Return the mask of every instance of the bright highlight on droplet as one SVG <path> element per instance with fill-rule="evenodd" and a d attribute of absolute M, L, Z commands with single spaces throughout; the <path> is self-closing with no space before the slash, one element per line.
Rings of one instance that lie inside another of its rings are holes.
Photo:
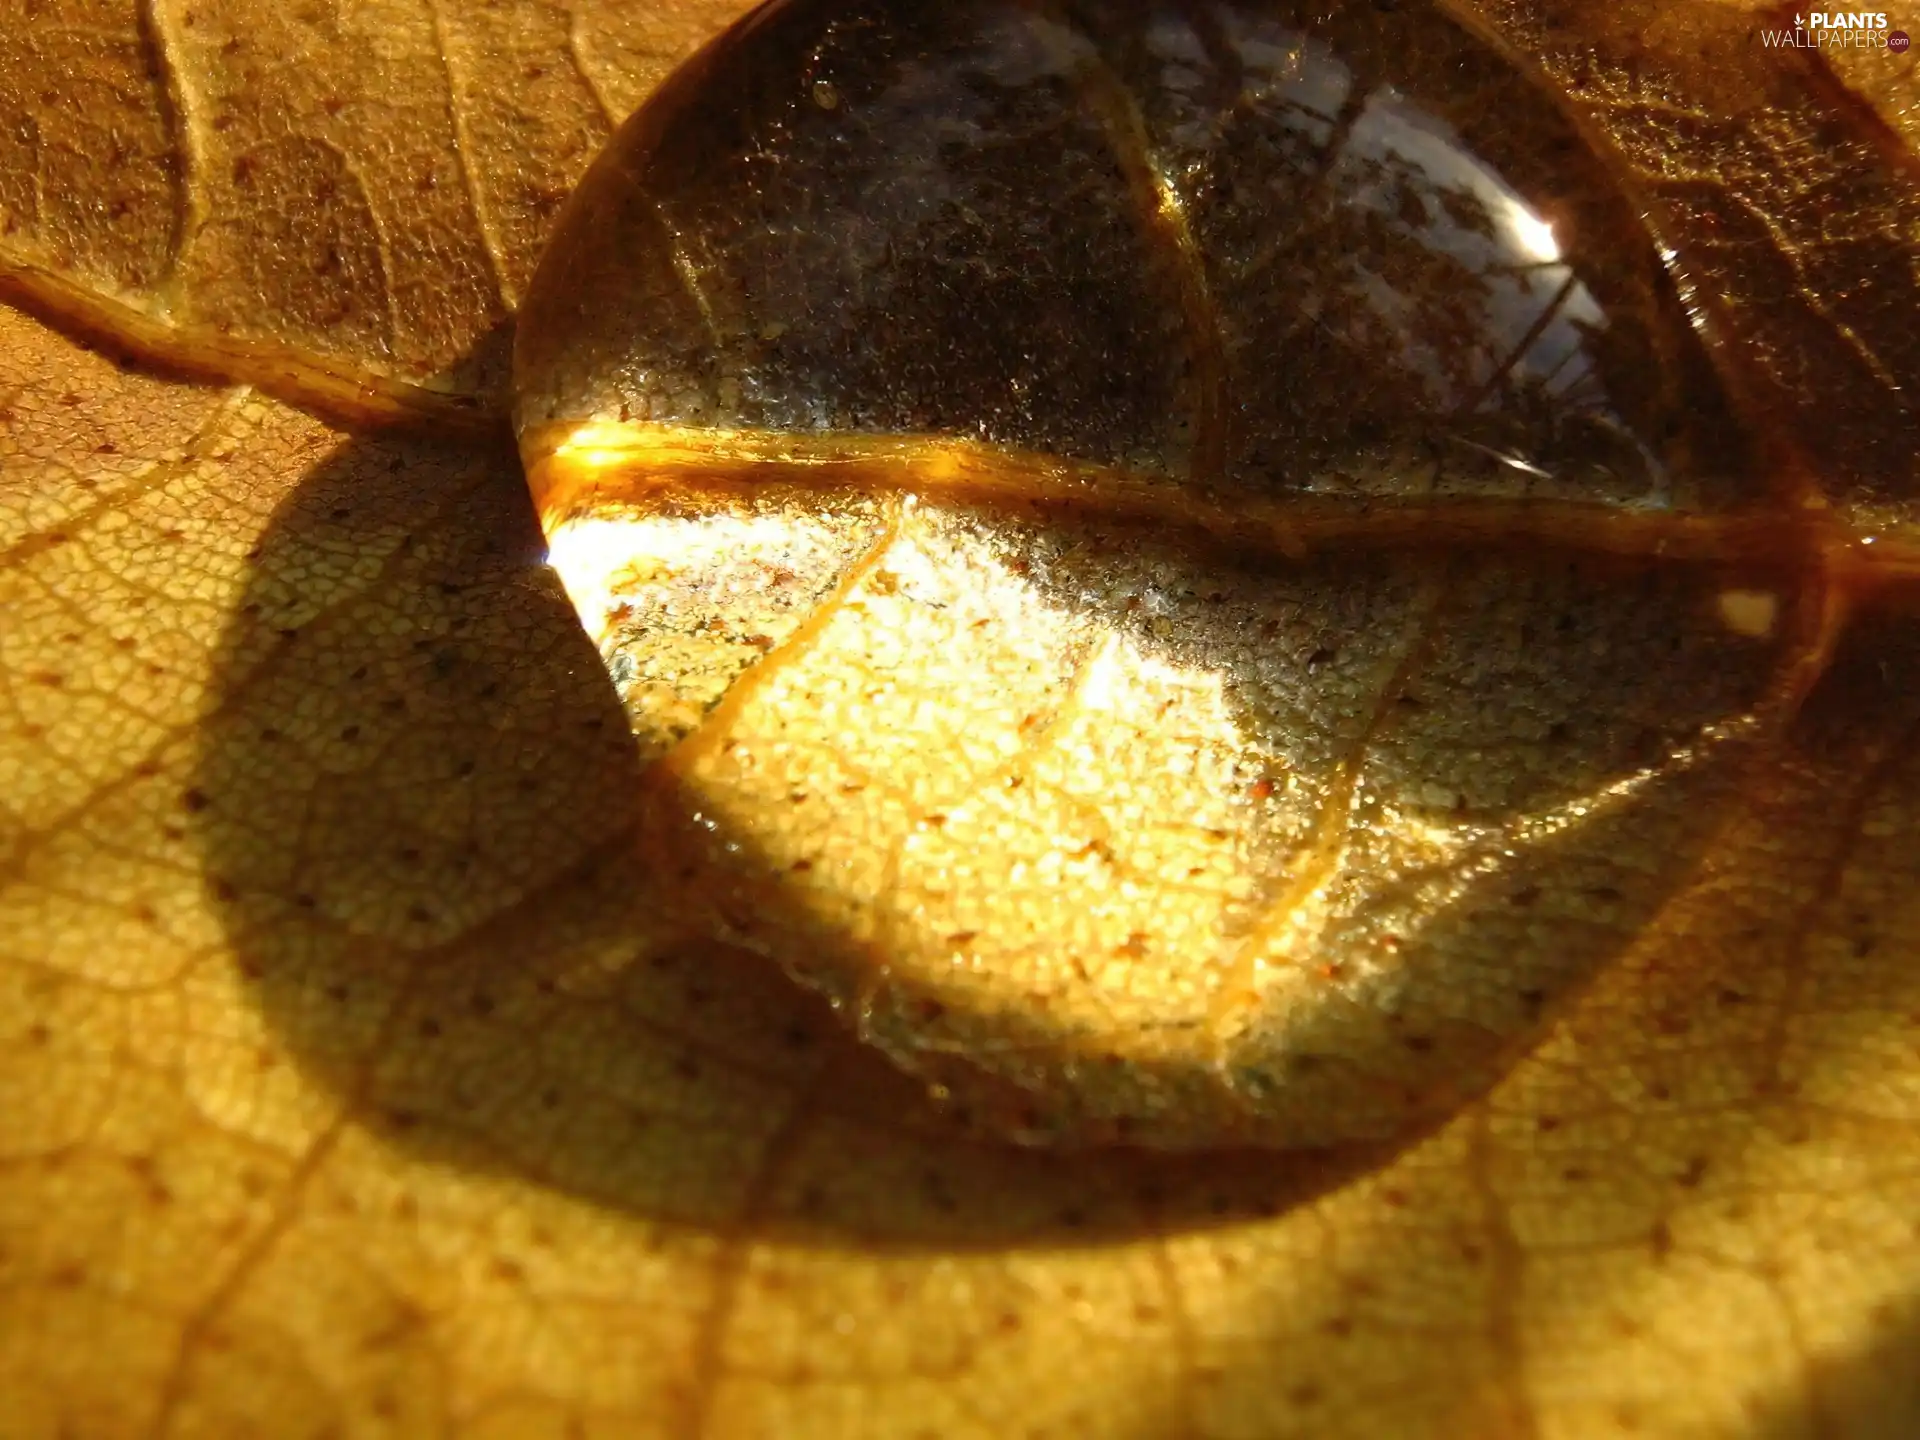
<path fill-rule="evenodd" d="M 617 464 L 628 457 L 636 447 L 636 432 L 632 427 L 594 422 L 580 425 L 570 438 L 556 449 L 555 458 L 564 459 L 578 465 L 601 467 Z"/>
<path fill-rule="evenodd" d="M 1553 264 L 1562 260 L 1562 252 L 1552 225 L 1524 208 L 1516 205 L 1510 213 L 1509 219 L 1513 238 L 1517 248 L 1530 258 L 1542 264 Z"/>

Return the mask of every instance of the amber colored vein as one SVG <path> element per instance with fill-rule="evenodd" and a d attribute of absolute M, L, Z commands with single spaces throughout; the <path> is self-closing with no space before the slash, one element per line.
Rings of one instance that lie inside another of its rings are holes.
<path fill-rule="evenodd" d="M 1260 1002 L 1257 974 L 1264 964 L 1286 959 L 1285 948 L 1275 955 L 1274 936 L 1294 922 L 1314 895 L 1335 873 L 1345 856 L 1354 805 L 1369 754 L 1411 678 L 1430 654 L 1445 606 L 1450 573 L 1444 573 L 1424 585 L 1423 608 L 1416 632 L 1395 663 L 1363 728 L 1339 763 L 1316 814 L 1303 856 L 1282 891 L 1263 905 L 1258 918 L 1241 939 L 1208 1008 L 1209 1035 L 1222 1048 L 1233 1040 L 1231 1022 L 1235 1013 Z"/>
<path fill-rule="evenodd" d="M 366 221 L 375 242 L 374 251 L 378 264 L 377 284 L 373 287 L 380 299 L 385 325 L 384 339 L 390 352 L 397 347 L 402 332 L 394 285 L 396 248 L 385 217 L 374 201 L 375 187 L 369 186 L 359 164 L 347 149 L 316 136 L 315 143 L 325 146 L 338 162 L 343 172 L 351 181 L 358 199 L 365 207 Z"/>
<path fill-rule="evenodd" d="M 567 27 L 566 46 L 569 61 L 605 122 L 609 134 L 620 126 L 624 116 L 616 110 L 594 75 L 592 66 L 588 62 L 581 36 L 582 18 L 579 8 L 569 7 Z"/>
<path fill-rule="evenodd" d="M 462 79 L 455 65 L 443 0 L 429 0 L 428 7 L 434 34 L 434 49 L 446 81 L 448 118 L 453 132 L 453 160 L 459 171 L 496 290 L 508 310 L 516 308 L 519 298 L 508 277 L 495 225 L 475 169 L 468 157 L 475 152 L 461 101 Z"/>
<path fill-rule="evenodd" d="M 1841 894 L 1845 873 L 1861 844 L 1869 838 L 1864 823 L 1869 809 L 1881 796 L 1890 775 L 1914 755 L 1914 743 L 1920 736 L 1920 723 L 1912 723 L 1898 736 L 1869 753 L 1860 783 L 1834 805 L 1836 839 L 1816 881 L 1807 887 L 1804 900 L 1796 909 L 1784 944 L 1785 991 L 1772 1009 L 1772 1019 L 1760 1049 L 1764 1067 L 1759 1077 L 1758 1087 L 1782 1099 L 1784 1062 L 1790 1024 L 1804 1012 L 1800 1003 L 1811 981 L 1807 948 L 1819 911 L 1835 905 Z"/>
<path fill-rule="evenodd" d="M 353 1116 L 356 1097 L 349 1095 L 340 1104 L 293 1167 L 263 1224 L 197 1306 L 180 1320 L 169 1363 L 161 1380 L 152 1421 L 146 1432 L 151 1440 L 159 1440 L 176 1431 L 176 1421 L 189 1397 L 190 1377 L 200 1347 L 244 1286 L 302 1214 L 301 1202 L 305 1189 L 335 1150 Z M 394 997 L 393 1006 L 383 1018 L 372 1052 L 376 1056 L 383 1050 L 395 1017 L 401 1013 L 406 993 L 404 986 Z"/>
<path fill-rule="evenodd" d="M 1756 1073 L 1757 1109 L 1791 1100 L 1791 1092 L 1783 1073 L 1793 1020 L 1805 1014 L 1808 988 L 1815 983 L 1808 947 L 1821 911 L 1830 913 L 1840 900 L 1847 870 L 1868 832 L 1864 822 L 1891 775 L 1912 756 L 1920 725 L 1911 724 L 1871 756 L 1864 778 L 1839 807 L 1835 842 L 1819 877 L 1793 915 L 1783 955 L 1783 987 L 1759 1048 L 1763 1063 Z M 1806 1354 L 1806 1316 L 1789 1287 L 1780 1285 L 1775 1274 L 1766 1277 L 1794 1345 Z M 1831 1417 L 1830 1389 L 1815 1366 L 1808 1398 L 1820 1434 L 1837 1433 Z"/>
<path fill-rule="evenodd" d="M 1520 1320 L 1527 1269 L 1525 1252 L 1499 1199 L 1493 1176 L 1498 1152 L 1491 1130 L 1491 1110 L 1484 1106 L 1475 1109 L 1467 1132 L 1466 1175 L 1486 1212 L 1482 1233 L 1487 1249 L 1488 1292 L 1487 1335 L 1489 1346 L 1516 1382 L 1510 1390 L 1519 1397 L 1527 1396 L 1524 1327 Z M 1536 1440 L 1541 1428 L 1533 1407 L 1522 1398 L 1500 1419 L 1511 1427 L 1499 1432 L 1513 1440 Z"/>
<path fill-rule="evenodd" d="M 101 295 L 50 270 L 0 256 L 0 297 L 36 318 L 60 328 L 84 344 L 108 356 L 136 362 L 165 377 L 215 384 L 247 384 L 277 399 L 351 425 L 400 428 L 441 435 L 506 437 L 507 425 L 502 397 L 458 393 L 388 376 L 371 375 L 353 366 L 276 341 L 241 337 L 210 326 L 178 325 L 124 300 Z"/>
<path fill-rule="evenodd" d="M 1225 348 L 1202 249 L 1192 229 L 1186 203 L 1156 160 L 1146 122 L 1132 92 L 1084 33 L 1093 55 L 1075 68 L 1074 79 L 1099 122 L 1127 184 L 1134 210 L 1150 246 L 1161 253 L 1175 279 L 1193 371 L 1187 387 L 1194 417 L 1189 474 L 1200 483 L 1211 484 L 1224 476 L 1226 463 L 1227 371 Z M 1039 8 L 1063 28 L 1076 28 L 1072 20 L 1045 3 Z"/>
<path fill-rule="evenodd" d="M 1526 497 L 1346 497 L 1300 493 L 1219 493 L 1161 476 L 952 438 L 684 430 L 631 423 L 537 426 L 522 437 L 522 451 L 537 509 L 547 530 L 607 502 L 630 503 L 646 495 L 690 491 L 749 492 L 773 484 L 878 494 L 925 494 L 962 504 L 1070 507 L 1125 521 L 1157 525 L 1298 559 L 1315 549 L 1438 548 L 1462 544 L 1545 544 L 1576 552 L 1678 562 L 1817 566 L 1828 584 L 1847 594 L 1920 584 L 1920 535 L 1862 535 L 1830 509 L 1815 506 L 1694 512 Z"/>
<path fill-rule="evenodd" d="M 650 765 L 648 774 L 669 777 L 681 775 L 723 743 L 739 716 L 756 695 L 812 648 L 827 628 L 840 617 L 850 597 L 879 566 L 900 536 L 905 499 L 893 507 L 878 537 L 846 569 L 837 581 L 788 637 L 739 674 L 725 693 L 690 731 Z"/>
<path fill-rule="evenodd" d="M 162 307 L 170 309 L 179 297 L 177 291 L 180 268 L 200 224 L 199 179 L 204 167 L 198 141 L 197 108 L 182 66 L 175 60 L 180 41 L 167 24 L 163 12 L 165 0 L 141 0 L 137 13 L 138 30 L 157 84 L 159 110 L 174 163 L 171 175 L 171 208 L 165 270 L 157 279 L 154 286 Z"/>
<path fill-rule="evenodd" d="M 1841 584 L 1832 583 L 1833 576 L 1823 568 L 1814 584 L 1815 593 L 1810 607 L 1813 612 L 1810 621 L 1799 628 L 1806 638 L 1782 668 L 1763 708 L 1778 711 L 1783 729 L 1799 712 L 1801 706 L 1828 667 L 1857 604 L 1853 591 Z"/>
<path fill-rule="evenodd" d="M 692 1399 L 686 1410 L 685 1434 L 689 1440 L 703 1440 L 711 1428 L 710 1407 L 725 1371 L 724 1347 L 730 1323 L 736 1312 L 741 1283 L 753 1253 L 748 1241 L 757 1222 L 763 1221 L 780 1184 L 805 1140 L 815 1117 L 815 1106 L 834 1077 L 832 1063 L 823 1063 L 794 1097 L 763 1146 L 733 1219 L 734 1232 L 726 1237 L 712 1277 L 712 1294 L 693 1341 L 686 1375 Z"/>

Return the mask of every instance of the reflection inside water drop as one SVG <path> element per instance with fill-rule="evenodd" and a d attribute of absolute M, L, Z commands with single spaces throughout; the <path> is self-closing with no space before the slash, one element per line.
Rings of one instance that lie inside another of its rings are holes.
<path fill-rule="evenodd" d="M 943 6 L 781 6 L 711 58 L 708 83 L 674 93 L 628 126 L 581 188 L 522 313 L 519 423 L 536 451 L 570 421 L 796 435 L 935 435 L 1106 464 L 1226 493 L 1518 497 L 1687 508 L 1741 480 L 1741 451 L 1637 211 L 1543 90 L 1423 6 L 1392 15 L 1246 4 L 1026 7 L 978 0 Z"/>

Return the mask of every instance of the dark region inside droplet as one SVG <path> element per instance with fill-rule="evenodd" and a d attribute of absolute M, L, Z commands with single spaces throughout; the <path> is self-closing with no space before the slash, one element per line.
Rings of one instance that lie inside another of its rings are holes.
<path fill-rule="evenodd" d="M 828 4 L 805 0 L 760 11 L 626 125 L 573 200 L 522 312 L 519 423 L 595 418 L 811 434 L 846 431 L 966 437 L 1232 489 L 1357 495 L 1517 495 L 1661 506 L 1727 504 L 1748 473 L 1741 441 L 1635 205 L 1545 88 L 1433 9 L 1234 3 Z"/>

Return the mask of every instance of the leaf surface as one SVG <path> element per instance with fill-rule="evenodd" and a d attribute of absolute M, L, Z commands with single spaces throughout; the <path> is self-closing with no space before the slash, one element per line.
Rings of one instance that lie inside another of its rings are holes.
<path fill-rule="evenodd" d="M 969 1134 L 762 958 L 661 925 L 649 761 L 551 572 L 505 438 L 407 438 L 335 426 L 271 397 L 275 389 L 354 417 L 344 391 L 247 372 L 268 352 L 345 383 L 487 392 L 483 337 L 507 315 L 538 231 L 537 204 L 497 202 L 493 230 L 400 205 L 397 177 L 475 169 L 477 194 L 505 195 L 591 125 L 586 60 L 544 99 L 472 38 L 497 12 L 283 7 L 161 19 L 218 38 L 163 47 L 169 74 L 221 77 L 252 140 L 220 140 L 203 105 L 197 240 L 178 244 L 183 152 L 165 130 L 141 17 L 109 7 L 0 26 L 8 144 L 35 148 L 5 169 L 6 253 L 36 304 L 198 373 L 200 381 L 124 370 L 18 313 L 0 317 L 0 680 L 0 1391 L 21 1434 L 864 1434 L 1769 1435 L 1898 1433 L 1914 1419 L 1920 1144 L 1920 910 L 1915 899 L 1920 632 L 1897 595 L 1854 607 L 1714 828 L 1534 1047 L 1413 1139 L 1328 1149 L 1044 1152 Z M 1896 537 L 1910 496 L 1912 376 L 1914 232 L 1883 160 L 1813 142 L 1856 131 L 1842 102 L 1797 71 L 1780 80 L 1711 24 L 1660 32 L 1630 68 L 1600 10 L 1495 16 L 1521 39 L 1557 22 L 1547 72 L 1598 90 L 1591 113 L 1669 205 L 1764 237 L 1689 246 L 1799 407 L 1773 423 L 1815 491 Z M 374 233 L 382 215 L 418 249 L 413 291 L 375 265 L 300 284 L 203 258 L 281 211 L 240 202 L 231 166 L 249 153 L 277 185 L 373 165 L 356 201 L 283 241 Z M 645 52 L 659 22 L 528 7 L 522 66 L 559 61 L 568 29 Z M 56 63 L 112 122 L 93 131 L 30 83 Z M 1798 170 L 1716 159 L 1713 185 L 1681 171 L 1757 133 Z M 324 103 L 351 80 L 380 122 L 347 127 Z M 485 97 L 511 93 L 538 120 L 532 141 Z M 284 131 L 257 121 L 269 92 L 286 98 Z M 641 92 L 600 78 L 609 110 Z"/>

